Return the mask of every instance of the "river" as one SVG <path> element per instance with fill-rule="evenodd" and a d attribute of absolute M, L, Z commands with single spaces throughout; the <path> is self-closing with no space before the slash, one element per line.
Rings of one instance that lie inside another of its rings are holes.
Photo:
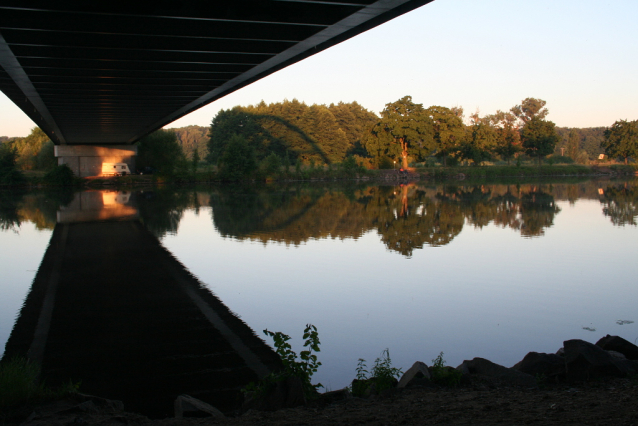
<path fill-rule="evenodd" d="M 505 184 L 456 182 L 441 184 L 423 182 L 400 186 L 381 186 L 353 183 L 325 183 L 274 185 L 255 187 L 156 188 L 149 190 L 68 192 L 62 191 L 0 192 L 0 346 L 13 355 L 34 348 L 32 337 L 48 317 L 49 331 L 40 351 L 44 373 L 70 368 L 47 358 L 47 351 L 56 351 L 58 359 L 92 352 L 84 334 L 99 336 L 104 326 L 86 316 L 98 315 L 131 330 L 153 316 L 144 335 L 145 346 L 129 358 L 118 349 L 100 358 L 102 366 L 116 356 L 121 370 L 127 358 L 136 359 L 134 369 L 154 352 L 163 353 L 164 367 L 175 345 L 193 353 L 219 337 L 187 337 L 188 331 L 198 328 L 187 305 L 170 304 L 183 291 L 235 315 L 225 320 L 236 335 L 242 336 L 251 330 L 272 346 L 261 330 L 281 331 L 291 336 L 293 349 L 300 352 L 305 324 L 315 324 L 321 341 L 320 367 L 314 378 L 328 390 L 341 389 L 354 378 L 358 358 L 366 358 L 369 368 L 387 347 L 394 366 L 407 370 L 415 360 L 429 364 L 441 351 L 448 365 L 456 366 L 466 359 L 480 357 L 510 367 L 531 351 L 556 353 L 564 340 L 576 338 L 594 342 L 609 333 L 637 342 L 638 262 L 634 259 L 638 237 L 638 182 L 634 180 L 578 180 L 555 182 L 543 180 Z M 151 276 L 160 264 L 192 276 L 206 291 L 198 296 L 183 286 L 176 290 L 159 285 L 164 275 Z M 35 285 L 56 273 L 62 274 L 52 310 L 45 316 L 46 294 Z M 113 337 L 111 330 L 108 339 L 126 341 L 127 351 L 140 337 Z M 54 252 L 62 243 L 66 247 L 57 273 Z M 82 380 L 94 391 L 91 372 L 84 367 Z M 110 384 L 103 395 L 117 399 L 117 384 Z M 175 390 L 186 376 L 171 372 Z M 111 274 L 121 285 L 110 292 Z M 248 338 L 243 342 L 251 348 L 259 345 Z M 231 345 L 244 360 L 241 347 Z M 106 302 L 115 291 L 122 296 Z M 152 341 L 162 341 L 162 348 L 152 346 Z M 202 349 L 210 359 L 213 350 Z"/>

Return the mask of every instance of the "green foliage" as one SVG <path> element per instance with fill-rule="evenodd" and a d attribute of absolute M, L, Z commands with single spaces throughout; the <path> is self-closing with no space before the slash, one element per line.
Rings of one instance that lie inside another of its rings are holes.
<path fill-rule="evenodd" d="M 369 388 L 373 388 L 376 393 L 395 387 L 397 379 L 401 376 L 402 372 L 400 368 L 393 367 L 388 348 L 386 348 L 376 360 L 371 372 L 368 372 L 365 359 L 360 358 L 358 361 L 356 379 L 352 385 L 352 394 L 355 396 L 363 396 Z"/>
<path fill-rule="evenodd" d="M 554 152 L 554 149 L 559 140 L 558 134 L 556 133 L 555 126 L 553 122 L 543 120 L 537 117 L 533 117 L 525 124 L 521 132 L 521 138 L 523 147 L 527 155 L 538 157 L 539 165 L 542 157 L 546 156 Z"/>
<path fill-rule="evenodd" d="M 34 127 L 28 137 L 12 139 L 8 144 L 17 151 L 17 167 L 22 170 L 46 169 L 46 167 L 51 165 L 51 162 L 55 160 L 53 153 L 53 144 L 45 133 L 38 127 Z"/>
<path fill-rule="evenodd" d="M 304 393 L 307 398 L 314 397 L 318 388 L 323 387 L 321 384 L 312 384 L 311 379 L 314 374 L 322 364 L 318 360 L 316 353 L 320 351 L 320 342 L 317 329 L 313 324 L 307 324 L 303 332 L 304 346 L 307 349 L 300 352 L 299 356 L 292 350 L 292 346 L 288 342 L 291 338 L 287 335 L 281 332 L 274 332 L 267 330 L 263 330 L 264 334 L 273 338 L 275 349 L 281 360 L 283 365 L 283 371 L 272 373 L 267 376 L 258 383 L 250 383 L 243 391 L 248 393 L 253 392 L 259 396 L 271 389 L 276 383 L 284 380 L 290 377 L 296 377 L 301 380 Z"/>
<path fill-rule="evenodd" d="M 17 168 L 17 158 L 18 156 L 16 148 L 11 146 L 7 143 L 2 143 L 0 146 L 0 184 L 7 185 L 15 185 L 25 183 L 25 177 Z"/>
<path fill-rule="evenodd" d="M 176 135 L 174 131 L 160 129 L 142 138 L 137 144 L 138 147 L 137 166 L 140 170 L 146 167 L 151 167 L 157 170 L 159 174 L 170 175 L 187 168 L 186 162 L 186 158 L 179 144 L 178 144 Z"/>
<path fill-rule="evenodd" d="M 198 148 L 195 148 L 193 152 L 191 161 L 192 171 L 194 173 L 196 173 L 200 160 L 199 152 Z"/>
<path fill-rule="evenodd" d="M 3 411 L 16 406 L 33 401 L 58 398 L 78 391 L 79 383 L 68 383 L 56 389 L 51 389 L 39 382 L 40 368 L 37 364 L 24 358 L 17 357 L 0 363 L 0 409 Z"/>
<path fill-rule="evenodd" d="M 261 162 L 260 167 L 263 173 L 268 177 L 274 177 L 278 176 L 281 172 L 282 162 L 279 156 L 273 152 L 268 156 Z"/>
<path fill-rule="evenodd" d="M 219 175 L 223 180 L 232 181 L 239 181 L 249 178 L 257 169 L 257 163 L 254 149 L 243 136 L 238 135 L 234 135 L 229 141 L 223 154 L 219 161 Z"/>
<path fill-rule="evenodd" d="M 462 373 L 455 369 L 445 366 L 445 361 L 443 358 L 443 352 L 441 352 L 436 358 L 432 360 L 432 365 L 430 369 L 431 379 L 433 383 L 443 386 L 455 387 L 459 385 L 462 377 Z"/>
<path fill-rule="evenodd" d="M 323 105 L 309 105 L 295 100 L 280 103 L 266 104 L 262 102 L 258 105 L 243 107 L 237 106 L 229 110 L 222 110 L 213 118 L 210 129 L 209 154 L 208 160 L 215 163 L 220 159 L 232 135 L 237 134 L 242 136 L 254 147 L 257 160 L 261 161 L 273 152 L 282 159 L 287 154 L 293 160 L 308 163 L 312 160 L 320 164 L 339 163 L 360 144 L 361 135 L 377 119 L 376 115 L 366 110 L 356 103 L 348 104 L 341 103 L 327 107 Z"/>
<path fill-rule="evenodd" d="M 180 145 L 184 154 L 187 158 L 192 160 L 195 151 L 197 151 L 200 158 L 206 158 L 208 154 L 208 148 L 209 136 L 208 138 L 209 126 L 204 126 L 191 125 L 186 127 L 166 129 L 175 133 L 178 144 Z"/>
<path fill-rule="evenodd" d="M 406 96 L 396 101 L 387 104 L 381 114 L 381 120 L 374 125 L 369 133 L 362 141 L 369 154 L 376 159 L 378 167 L 381 168 L 381 160 L 384 156 L 402 161 L 402 167 L 408 168 L 408 157 L 412 157 L 416 161 L 423 161 L 435 149 L 433 129 L 433 120 L 425 111 L 422 104 L 415 104 L 410 96 Z"/>
<path fill-rule="evenodd" d="M 53 185 L 66 186 L 71 186 L 75 184 L 77 180 L 69 166 L 65 164 L 57 166 L 48 172 L 44 177 L 44 181 L 49 184 Z"/>
<path fill-rule="evenodd" d="M 450 159 L 457 156 L 460 145 L 464 139 L 466 130 L 461 117 L 462 111 L 439 106 L 431 106 L 426 111 L 433 121 L 433 126 L 434 134 L 433 136 L 436 149 L 436 156 L 443 159 L 445 167 Z"/>
<path fill-rule="evenodd" d="M 530 121 L 535 118 L 539 120 L 543 120 L 547 115 L 549 111 L 545 108 L 546 101 L 540 99 L 532 98 L 525 98 L 520 105 L 514 106 L 511 110 L 512 113 L 524 123 L 526 124 Z"/>
<path fill-rule="evenodd" d="M 619 120 L 614 123 L 610 128 L 604 131 L 604 139 L 601 145 L 607 155 L 611 158 L 615 158 L 619 157 L 623 158 L 626 165 L 629 157 L 638 157 L 638 120 L 633 121 Z"/>

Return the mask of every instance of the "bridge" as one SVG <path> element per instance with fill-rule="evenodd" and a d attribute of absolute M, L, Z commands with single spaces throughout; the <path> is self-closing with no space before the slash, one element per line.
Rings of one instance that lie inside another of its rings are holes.
<path fill-rule="evenodd" d="M 207 104 L 279 70 L 427 3 L 433 0 L 301 0 L 165 1 L 107 2 L 24 0 L 0 0 L 0 89 L 54 141 L 59 164 L 67 164 L 80 176 L 100 175 L 102 162 L 127 162 L 133 170 L 136 148 L 132 144 L 144 136 Z"/>

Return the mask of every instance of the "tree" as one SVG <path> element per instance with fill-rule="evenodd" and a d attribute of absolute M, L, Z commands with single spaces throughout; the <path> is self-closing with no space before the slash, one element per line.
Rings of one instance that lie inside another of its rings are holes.
<path fill-rule="evenodd" d="M 486 117 L 494 127 L 496 135 L 496 143 L 495 152 L 508 162 L 509 166 L 512 157 L 520 151 L 520 134 L 519 129 L 516 123 L 517 119 L 513 113 L 509 112 L 504 112 L 499 110 L 494 114 Z"/>
<path fill-rule="evenodd" d="M 491 159 L 491 151 L 495 148 L 497 135 L 495 130 L 488 117 L 480 118 L 478 112 L 470 115 L 471 124 L 466 133 L 466 137 L 460 147 L 460 154 L 461 158 L 473 161 L 474 165 L 480 165 L 483 161 Z"/>
<path fill-rule="evenodd" d="M 612 158 L 623 157 L 626 165 L 628 161 L 628 157 L 634 157 L 638 156 L 638 120 L 629 122 L 626 120 L 618 120 L 611 127 L 604 131 L 604 139 L 601 145 L 607 155 Z"/>
<path fill-rule="evenodd" d="M 461 118 L 462 112 L 459 108 L 451 109 L 439 106 L 431 106 L 426 111 L 427 116 L 433 121 L 433 138 L 436 150 L 436 156 L 443 159 L 444 165 L 447 165 L 447 157 L 451 155 L 456 155 L 460 145 L 465 135 L 465 127 Z"/>
<path fill-rule="evenodd" d="M 555 124 L 550 121 L 546 121 L 536 116 L 529 120 L 524 126 L 521 132 L 521 138 L 523 147 L 526 153 L 531 156 L 537 156 L 540 167 L 542 157 L 551 154 L 559 141 L 559 137 L 555 129 Z"/>
<path fill-rule="evenodd" d="M 0 183 L 5 184 L 15 184 L 24 182 L 24 177 L 21 172 L 17 168 L 17 149 L 8 143 L 0 143 Z"/>
<path fill-rule="evenodd" d="M 514 106 L 511 110 L 512 113 L 524 123 L 527 123 L 533 119 L 533 118 L 544 119 L 547 115 L 549 111 L 544 106 L 546 105 L 546 101 L 540 99 L 532 98 L 525 98 L 520 105 Z"/>
<path fill-rule="evenodd" d="M 401 157 L 403 168 L 407 168 L 409 155 L 418 161 L 426 158 L 434 148 L 433 131 L 433 124 L 431 119 L 425 112 L 422 105 L 413 103 L 411 96 L 405 96 L 397 101 L 386 105 L 381 114 L 381 120 L 374 125 L 364 141 L 367 151 L 376 158 L 378 166 L 380 159 L 384 156 L 389 156 L 393 158 Z"/>
<path fill-rule="evenodd" d="M 171 130 L 166 130 L 160 129 L 142 138 L 137 144 L 138 148 L 137 165 L 139 169 L 147 167 L 151 167 L 164 174 L 172 174 L 176 168 L 181 166 L 186 163 L 186 160 L 181 147 L 177 141 L 176 133 Z"/>
<path fill-rule="evenodd" d="M 237 135 L 233 135 L 228 142 L 227 146 L 219 161 L 220 169 L 219 169 L 222 179 L 234 181 L 242 180 L 250 176 L 257 168 L 257 163 L 254 149 L 243 136 Z"/>
<path fill-rule="evenodd" d="M 567 144 L 567 153 L 569 157 L 576 161 L 580 150 L 579 148 L 580 142 L 580 135 L 576 129 L 571 129 L 568 137 Z"/>

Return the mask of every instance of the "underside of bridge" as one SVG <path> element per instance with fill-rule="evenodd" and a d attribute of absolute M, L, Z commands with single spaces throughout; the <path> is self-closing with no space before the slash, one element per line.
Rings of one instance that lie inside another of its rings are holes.
<path fill-rule="evenodd" d="M 100 146 L 132 144 L 145 135 L 205 105 L 276 71 L 427 3 L 433 0 L 241 0 L 226 1 L 172 0 L 117 2 L 98 1 L 0 0 L 0 89 L 59 145 L 93 145 Z"/>

